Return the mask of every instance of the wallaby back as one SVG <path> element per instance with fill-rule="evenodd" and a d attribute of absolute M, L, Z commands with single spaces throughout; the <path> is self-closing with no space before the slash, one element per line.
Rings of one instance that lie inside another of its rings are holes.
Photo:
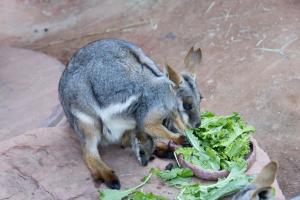
<path fill-rule="evenodd" d="M 176 95 L 171 87 L 171 82 L 168 78 L 143 52 L 139 47 L 125 41 L 114 39 L 106 39 L 91 43 L 79 50 L 71 59 L 61 79 L 59 88 L 60 98 L 66 114 L 72 123 L 74 120 L 71 114 L 72 110 L 79 110 L 101 119 L 108 126 L 110 123 L 103 112 L 103 109 L 113 105 L 124 103 L 130 98 L 132 98 L 126 108 L 117 113 L 118 116 L 132 119 L 137 127 L 142 128 L 144 120 L 150 109 L 161 109 L 163 113 L 169 113 L 175 109 Z M 114 127 L 107 127 L 110 130 Z M 162 118 L 168 117 L 161 115 Z"/>

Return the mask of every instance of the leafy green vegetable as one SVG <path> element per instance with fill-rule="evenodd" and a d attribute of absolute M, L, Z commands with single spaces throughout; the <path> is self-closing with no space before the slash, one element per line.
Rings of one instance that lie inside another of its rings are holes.
<path fill-rule="evenodd" d="M 163 180 L 166 181 L 168 181 L 175 178 L 180 177 L 185 178 L 194 176 L 193 175 L 193 173 L 191 169 L 187 168 L 174 168 L 170 170 L 166 170 L 162 171 L 159 169 L 154 169 L 154 171 L 153 172 Z"/>
<path fill-rule="evenodd" d="M 202 123 L 201 127 L 195 129 L 187 130 L 186 135 L 193 147 L 191 148 L 180 148 L 176 150 L 176 154 L 183 154 L 184 159 L 196 165 L 198 165 L 208 170 L 212 170 L 214 171 L 222 169 L 230 170 L 232 163 L 238 163 L 238 165 L 242 167 L 246 165 L 245 156 L 250 152 L 249 143 L 249 137 L 250 133 L 255 131 L 254 127 L 248 125 L 243 121 L 238 113 L 233 113 L 227 116 L 218 116 L 211 112 L 203 112 L 201 116 Z"/>
<path fill-rule="evenodd" d="M 145 193 L 141 191 L 137 191 L 135 192 L 128 197 L 128 200 L 166 200 L 168 199 L 162 196 L 156 195 L 152 193 Z"/>
<path fill-rule="evenodd" d="M 201 185 L 198 183 L 193 183 L 189 185 L 185 185 L 177 197 L 178 200 L 187 200 L 185 199 L 194 200 L 208 200 L 206 199 L 212 200 L 216 200 L 220 198 L 231 194 L 237 191 L 238 191 L 248 185 L 253 179 L 253 178 L 254 177 L 245 175 L 244 170 L 245 172 L 245 167 L 242 171 L 240 167 L 234 166 L 236 167 L 233 167 L 228 177 L 224 179 L 221 179 L 216 183 L 209 185 Z"/>
<path fill-rule="evenodd" d="M 160 169 L 156 169 L 152 170 L 152 172 L 163 180 L 167 182 L 170 186 L 174 186 L 175 187 L 180 188 L 185 185 L 189 185 L 191 181 L 191 177 L 193 176 L 193 173 L 191 169 L 187 168 L 174 168 L 171 170 L 165 170 L 161 171 Z"/>
<path fill-rule="evenodd" d="M 99 200 L 121 200 L 126 197 L 127 197 L 131 194 L 135 192 L 138 188 L 142 187 L 143 185 L 147 183 L 152 175 L 151 172 L 147 177 L 144 182 L 143 182 L 139 185 L 130 189 L 124 190 L 105 189 L 104 188 L 101 192 L 100 190 Z"/>
<path fill-rule="evenodd" d="M 242 168 L 235 163 L 234 163 L 231 171 L 227 178 L 219 179 L 217 183 L 212 184 L 208 185 L 202 185 L 197 182 L 193 182 L 189 177 L 193 176 L 192 172 L 188 172 L 187 168 L 177 168 L 170 170 L 166 170 L 162 171 L 158 169 L 153 170 L 155 174 L 165 181 L 170 185 L 182 189 L 177 197 L 177 200 L 215 200 L 220 198 L 231 194 L 243 188 L 249 184 L 253 180 L 253 176 L 248 176 L 244 174 L 246 167 Z"/>
<path fill-rule="evenodd" d="M 209 112 L 205 112 L 201 114 L 202 123 L 201 127 L 190 130 L 186 130 L 186 135 L 193 147 L 181 147 L 176 150 L 176 154 L 182 154 L 185 160 L 209 170 L 216 170 L 225 169 L 231 171 L 227 178 L 219 179 L 216 183 L 208 185 L 203 185 L 198 182 L 192 182 L 193 171 L 188 168 L 174 168 L 171 170 L 152 169 L 152 173 L 159 177 L 170 185 L 182 189 L 176 199 L 179 200 L 216 200 L 225 196 L 233 193 L 247 186 L 253 179 L 253 177 L 245 175 L 246 165 L 245 157 L 249 152 L 249 137 L 250 133 L 255 131 L 254 127 L 248 125 L 242 121 L 240 116 L 237 112 L 227 116 L 217 116 L 213 113 Z M 120 200 L 124 199 L 133 200 L 168 200 L 164 197 L 136 190 L 145 184 L 149 181 L 151 174 L 144 178 L 144 182 L 133 188 L 126 190 L 117 190 L 105 189 L 100 192 L 100 200 Z"/>

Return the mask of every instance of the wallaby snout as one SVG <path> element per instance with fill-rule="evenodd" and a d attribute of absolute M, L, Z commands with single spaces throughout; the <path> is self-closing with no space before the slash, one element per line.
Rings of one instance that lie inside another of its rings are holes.
<path fill-rule="evenodd" d="M 175 88 L 177 96 L 177 105 L 179 114 L 181 119 L 187 127 L 192 128 L 196 128 L 201 125 L 200 110 L 200 103 L 202 98 L 203 98 L 201 94 L 198 89 L 196 80 L 197 74 L 197 70 L 201 62 L 202 56 L 202 52 L 200 48 L 195 50 L 193 46 L 189 51 L 184 60 L 184 64 L 185 64 L 183 72 L 179 74 L 168 65 L 167 64 L 167 69 L 170 80 L 174 82 L 176 86 Z M 172 129 L 172 126 L 169 127 Z"/>

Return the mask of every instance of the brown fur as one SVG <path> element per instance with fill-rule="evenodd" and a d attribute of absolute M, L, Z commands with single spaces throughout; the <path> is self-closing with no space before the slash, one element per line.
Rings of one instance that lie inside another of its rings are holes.
<path fill-rule="evenodd" d="M 257 176 L 254 183 L 258 188 L 268 187 L 274 182 L 275 178 L 276 178 L 278 165 L 277 162 L 273 161 L 271 161 L 271 162 L 267 164 Z"/>
<path fill-rule="evenodd" d="M 169 77 L 170 80 L 174 83 L 175 83 L 176 86 L 180 86 L 179 85 L 182 81 L 181 76 L 171 67 L 167 64 L 166 67 Z"/>
<path fill-rule="evenodd" d="M 184 135 L 174 134 L 174 133 L 170 131 L 166 128 L 160 123 L 161 124 L 145 124 L 145 131 L 149 134 L 154 137 L 160 137 L 168 139 L 173 141 L 178 144 L 185 144 L 186 139 Z"/>
<path fill-rule="evenodd" d="M 157 141 L 156 144 L 156 148 L 154 153 L 157 157 L 162 158 L 167 158 L 172 159 L 174 156 L 174 151 L 175 149 L 170 146 L 170 141 L 167 145 L 166 143 Z"/>
<path fill-rule="evenodd" d="M 130 137 L 130 133 L 131 132 L 127 131 L 123 134 L 121 141 L 121 147 L 124 148 L 129 147 L 131 144 Z"/>
<path fill-rule="evenodd" d="M 183 131 L 187 128 L 186 127 L 181 118 L 177 115 L 175 115 L 174 120 L 176 126 L 182 131 Z"/>

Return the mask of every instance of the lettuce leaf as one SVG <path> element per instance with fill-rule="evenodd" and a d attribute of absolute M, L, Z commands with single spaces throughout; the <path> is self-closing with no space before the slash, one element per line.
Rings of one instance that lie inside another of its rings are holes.
<path fill-rule="evenodd" d="M 245 168 L 241 169 L 240 167 L 236 166 L 234 166 L 231 171 L 228 177 L 223 179 L 221 179 L 216 183 L 209 185 L 202 185 L 198 183 L 194 183 L 187 186 L 184 186 L 183 188 L 177 197 L 178 200 L 183 200 L 187 199 L 196 200 L 207 200 L 207 199 L 211 200 L 215 200 L 220 199 L 220 198 L 231 194 L 238 191 L 248 185 L 254 179 L 252 178 L 254 177 L 245 175 Z"/>
<path fill-rule="evenodd" d="M 186 185 L 189 185 L 191 181 L 191 177 L 194 175 L 191 169 L 187 168 L 174 168 L 170 170 L 162 170 L 155 168 L 157 169 L 152 169 L 152 173 L 159 177 L 164 181 L 168 182 L 169 185 L 172 186 L 179 188 L 181 188 Z"/>
<path fill-rule="evenodd" d="M 128 197 L 128 200 L 166 200 L 168 199 L 164 197 L 159 195 L 156 195 L 150 192 L 151 193 L 145 193 L 142 191 L 137 191 L 135 192 Z"/>
<path fill-rule="evenodd" d="M 99 192 L 99 200 L 121 200 L 133 193 L 139 188 L 143 186 L 143 185 L 147 183 L 152 175 L 151 173 L 150 173 L 141 184 L 137 186 L 130 189 L 124 190 L 105 189 Z"/>

